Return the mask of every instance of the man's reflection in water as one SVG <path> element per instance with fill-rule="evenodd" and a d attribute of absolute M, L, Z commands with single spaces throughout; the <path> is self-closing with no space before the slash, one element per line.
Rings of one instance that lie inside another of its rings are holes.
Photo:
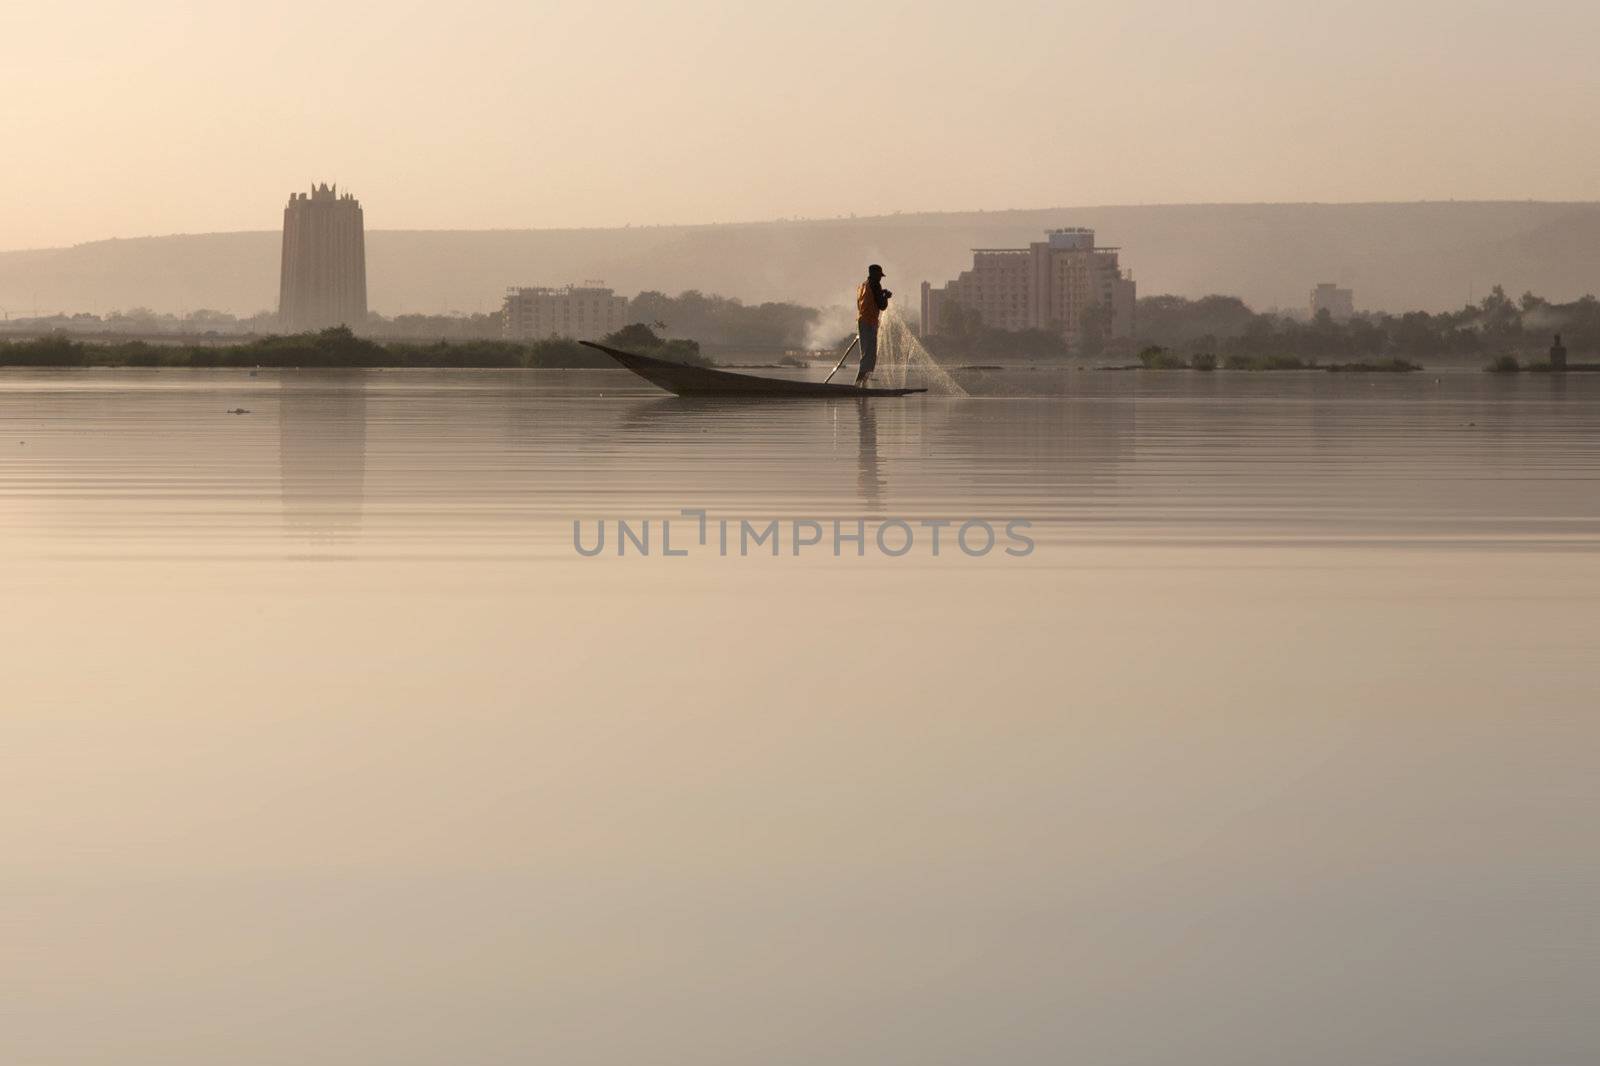
<path fill-rule="evenodd" d="M 863 502 L 869 510 L 882 510 L 882 494 L 886 484 L 879 474 L 876 423 L 871 400 L 859 399 L 857 403 L 858 419 L 858 491 Z"/>
<path fill-rule="evenodd" d="M 360 371 L 324 370 L 284 370 L 280 375 L 279 404 L 281 489 L 286 526 L 312 539 L 336 539 L 354 535 L 360 527 L 364 490 L 366 437 L 366 375 Z"/>

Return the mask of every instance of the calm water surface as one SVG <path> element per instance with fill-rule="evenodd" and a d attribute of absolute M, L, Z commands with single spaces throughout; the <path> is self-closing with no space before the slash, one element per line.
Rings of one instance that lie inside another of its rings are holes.
<path fill-rule="evenodd" d="M 1600 380 L 1582 376 L 1072 373 L 991 375 L 975 399 L 757 405 L 675 401 L 619 372 L 187 372 L 0 372 L 0 890 L 0 1061 L 19 1064 L 856 1063 L 1572 1064 L 1600 1059 L 1596 744 L 1600 651 Z M 684 507 L 750 521 L 1031 520 L 1032 554 L 863 556 L 815 550 L 724 557 L 696 543 Z M 572 530 L 618 519 L 672 525 L 686 557 L 578 556 Z"/>

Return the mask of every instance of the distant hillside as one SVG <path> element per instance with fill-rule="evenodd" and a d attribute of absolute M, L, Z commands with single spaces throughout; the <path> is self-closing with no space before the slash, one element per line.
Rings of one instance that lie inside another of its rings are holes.
<path fill-rule="evenodd" d="M 920 281 L 944 282 L 968 264 L 970 247 L 1022 245 L 1054 226 L 1092 225 L 1104 244 L 1119 245 L 1144 294 L 1236 294 L 1257 308 L 1302 306 L 1313 283 L 1332 280 L 1354 288 L 1360 308 L 1390 310 L 1455 308 L 1499 282 L 1515 295 L 1529 288 L 1560 301 L 1600 290 L 1600 203 L 1454 202 L 1403 204 L 1126 206 L 605 230 L 453 231 L 373 231 L 368 234 L 370 304 L 382 313 L 495 310 L 506 286 L 601 279 L 620 291 L 701 289 L 754 301 L 791 300 L 822 306 L 846 304 L 867 261 L 883 262 L 907 309 L 915 312 Z M 249 313 L 276 305 L 279 238 L 274 231 L 107 240 L 64 249 L 0 252 L 0 306 L 15 316 L 32 311 L 104 311 L 142 306 L 169 311 L 203 308 Z"/>

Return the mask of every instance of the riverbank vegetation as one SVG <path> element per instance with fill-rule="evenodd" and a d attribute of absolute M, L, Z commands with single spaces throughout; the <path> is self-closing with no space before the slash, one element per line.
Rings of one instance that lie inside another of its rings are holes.
<path fill-rule="evenodd" d="M 938 332 L 921 339 L 933 356 L 950 364 L 1083 361 L 1126 363 L 1151 348 L 1164 351 L 1160 365 L 1254 369 L 1325 368 L 1330 361 L 1352 369 L 1403 370 L 1397 363 L 1482 365 L 1499 356 L 1515 357 L 1523 368 L 1543 358 L 1555 333 L 1561 333 L 1575 363 L 1583 354 L 1600 352 L 1600 301 L 1593 296 L 1562 304 L 1527 292 L 1514 301 L 1498 286 L 1481 300 L 1453 312 L 1361 313 L 1346 322 L 1252 309 L 1235 296 L 1147 296 L 1136 303 L 1135 338 L 1109 338 L 1110 319 L 1099 306 L 1086 311 L 1076 343 L 1049 329 L 1010 331 L 986 326 L 976 312 L 947 303 Z M 338 340 L 261 336 L 276 320 L 267 312 L 246 318 L 201 310 L 180 318 L 137 309 L 105 316 L 67 315 L 11 323 L 86 338 L 83 344 L 55 337 L 0 347 L 0 360 L 17 363 L 36 358 L 36 365 L 198 365 L 597 366 L 600 357 L 568 340 L 504 343 L 500 314 L 377 316 L 351 337 Z M 691 336 L 708 349 L 728 351 L 790 351 L 811 346 L 825 315 L 816 308 L 781 301 L 748 305 L 736 299 L 689 290 L 674 296 L 647 290 L 629 300 L 629 320 L 651 326 L 653 333 Z M 93 333 L 158 336 L 184 342 L 170 347 L 92 337 Z M 224 347 L 229 338 L 248 338 L 247 355 Z"/>
<path fill-rule="evenodd" d="M 630 300 L 628 310 L 629 321 L 653 324 L 680 336 L 694 337 L 704 346 L 739 350 L 804 349 L 823 315 L 818 309 L 787 302 L 744 303 L 738 299 L 688 290 L 674 297 L 655 291 L 643 291 Z"/>
<path fill-rule="evenodd" d="M 967 361 L 981 357 L 995 358 L 1005 360 L 1058 360 L 1067 358 L 1069 350 L 1066 340 L 1059 332 L 1040 329 L 1010 331 L 985 325 L 978 313 L 955 303 L 947 303 L 944 308 L 939 331 L 935 335 L 922 337 L 922 342 L 931 354 L 942 360 Z"/>
<path fill-rule="evenodd" d="M 1072 354 L 1085 360 L 1123 362 L 1137 355 L 1143 364 L 1162 368 L 1195 367 L 1195 357 L 1210 358 L 1228 369 L 1325 369 L 1330 361 L 1350 370 L 1402 371 L 1415 363 L 1477 363 L 1510 352 L 1526 358 L 1541 357 L 1559 332 L 1572 353 L 1600 352 L 1600 301 L 1590 295 L 1569 303 L 1557 303 L 1529 292 L 1514 301 L 1498 286 L 1482 300 L 1449 312 L 1363 313 L 1341 323 L 1324 312 L 1313 318 L 1273 311 L 1257 312 L 1236 297 L 1215 295 L 1193 300 L 1176 296 L 1152 296 L 1137 300 L 1134 339 L 1109 337 L 1110 320 L 1099 307 L 1084 315 Z M 975 311 L 946 303 L 935 335 L 922 340 L 938 356 L 963 361 L 977 357 L 1046 362 L 1068 358 L 1069 346 L 1064 336 L 1049 330 L 1004 331 L 985 326 Z M 1162 353 L 1149 363 L 1145 354 L 1154 349 Z"/>
<path fill-rule="evenodd" d="M 492 340 L 420 343 L 397 341 L 382 342 L 357 336 L 344 326 L 313 333 L 265 337 L 239 344 L 152 344 L 144 342 L 106 343 L 82 342 L 62 333 L 36 340 L 0 342 L 0 366 L 65 367 L 221 367 L 306 368 L 329 367 L 372 368 L 613 368 L 616 364 L 603 354 L 569 339 L 522 343 Z M 698 366 L 711 365 L 694 340 L 663 339 L 644 324 L 633 324 L 608 336 L 603 342 L 630 351 Z"/>
<path fill-rule="evenodd" d="M 1368 361 L 1322 364 L 1315 359 L 1304 360 L 1294 356 L 1232 354 L 1220 361 L 1222 369 L 1237 371 L 1272 371 L 1317 370 L 1332 372 L 1402 373 L 1420 370 L 1420 366 L 1402 359 L 1392 358 Z M 1151 346 L 1139 351 L 1140 367 L 1144 369 L 1215 371 L 1219 366 L 1219 357 L 1213 352 L 1199 352 L 1189 355 L 1158 346 Z"/>
<path fill-rule="evenodd" d="M 1537 356 L 1546 352 L 1556 332 L 1573 353 L 1600 351 L 1600 301 L 1590 295 L 1569 303 L 1556 303 L 1529 292 L 1514 301 L 1498 285 L 1481 301 L 1450 312 L 1365 313 L 1340 323 L 1324 312 L 1310 320 L 1271 312 L 1257 313 L 1235 297 L 1209 296 L 1195 301 L 1170 295 L 1139 299 L 1135 313 L 1139 343 L 1184 353 L 1211 352 L 1227 359 L 1290 357 L 1309 362 L 1333 360 L 1350 363 L 1382 364 L 1389 360 L 1471 363 L 1508 353 Z"/>
<path fill-rule="evenodd" d="M 1422 366 L 1399 358 L 1391 358 L 1372 361 L 1361 361 L 1328 365 L 1325 369 L 1331 372 L 1389 373 L 1407 373 L 1421 370 Z"/>
<path fill-rule="evenodd" d="M 1548 359 L 1533 362 L 1523 363 L 1515 355 L 1501 355 L 1490 362 L 1485 368 L 1487 372 L 1499 374 L 1514 374 L 1522 372 L 1541 373 L 1556 373 L 1555 369 Z M 1562 373 L 1589 373 L 1600 372 L 1600 362 L 1576 363 L 1568 363 L 1563 369 Z"/>
<path fill-rule="evenodd" d="M 805 347 L 822 314 L 818 309 L 787 302 L 744 303 L 738 299 L 688 290 L 674 297 L 658 291 L 643 291 L 628 301 L 626 321 L 650 324 L 656 330 L 695 338 L 705 346 L 746 350 L 794 349 Z M 16 319 L 11 326 L 39 332 L 173 337 L 191 334 L 200 339 L 271 335 L 278 327 L 278 315 L 268 310 L 245 316 L 205 309 L 177 315 L 140 307 L 101 315 L 82 313 Z M 389 317 L 373 311 L 354 333 L 380 341 L 497 341 L 503 338 L 503 317 L 500 311 L 468 314 L 401 314 Z"/>

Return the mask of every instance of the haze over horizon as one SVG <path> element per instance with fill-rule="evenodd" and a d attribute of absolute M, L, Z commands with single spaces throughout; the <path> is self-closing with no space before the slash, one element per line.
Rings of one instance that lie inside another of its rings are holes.
<path fill-rule="evenodd" d="M 140 7 L 95 0 L 66 9 L 37 6 L 0 11 L 17 105 L 0 114 L 0 138 L 25 165 L 0 172 L 0 249 L 50 248 L 117 237 L 275 229 L 288 192 L 332 179 L 364 199 L 371 230 L 487 230 L 690 224 L 1026 208 L 1052 204 L 1343 203 L 1437 200 L 1600 201 L 1600 144 L 1580 135 L 1600 81 L 1586 47 L 1600 29 L 1600 11 L 1590 6 L 1358 2 L 1284 18 L 1272 4 L 1233 0 L 1190 12 L 1147 0 L 1115 8 L 1030 1 L 980 10 L 951 2 L 812 5 L 806 14 L 693 0 L 664 9 L 632 1 L 596 7 L 559 0 L 533 8 L 497 0 L 465 0 L 447 18 L 414 0 L 327 8 L 296 0 L 268 9 L 198 9 L 164 0 Z"/>
<path fill-rule="evenodd" d="M 863 262 L 884 262 L 914 311 L 919 281 L 941 282 L 969 266 L 973 247 L 1021 246 L 1062 224 L 1093 226 L 1104 244 L 1120 245 L 1143 295 L 1235 295 L 1258 309 L 1303 306 L 1309 287 L 1322 280 L 1354 286 L 1359 308 L 1391 312 L 1456 309 L 1500 284 L 1516 295 L 1528 289 L 1559 302 L 1594 293 L 1600 284 L 1600 205 L 1523 202 L 1375 205 L 1238 205 L 1081 208 L 960 214 L 946 213 L 745 225 L 584 230 L 417 231 L 371 229 L 366 233 L 370 308 L 384 314 L 494 310 L 507 286 L 601 280 L 623 293 L 696 289 L 751 301 L 796 301 L 825 308 L 846 303 Z M 276 306 L 282 239 L 275 229 L 245 232 L 100 241 L 58 250 L 0 252 L 0 310 L 103 313 L 121 308 L 212 309 L 247 314 Z"/>
<path fill-rule="evenodd" d="M 471 226 L 424 227 L 388 226 L 368 232 L 395 234 L 473 235 L 606 232 L 645 229 L 687 230 L 777 226 L 807 223 L 872 223 L 923 218 L 1058 214 L 1067 225 L 1081 215 L 1092 213 L 1169 209 L 1190 210 L 1270 208 L 1376 208 L 1449 205 L 1498 207 L 1508 205 L 1590 208 L 1600 206 L 1600 200 L 1481 199 L 1422 199 L 1415 200 L 1325 201 L 1276 200 L 1030 205 L 992 208 L 904 211 L 865 214 L 821 215 L 793 215 L 714 221 L 685 221 L 587 225 Z M 281 234 L 281 216 L 274 211 L 271 224 L 224 230 L 181 230 L 143 234 L 124 234 L 80 240 L 63 245 L 0 248 L 0 254 L 62 251 L 111 242 L 269 235 L 276 238 Z M 302 192 L 321 184 L 336 186 L 340 192 L 350 191 L 365 206 L 361 191 L 337 183 L 316 181 L 289 192 Z"/>

